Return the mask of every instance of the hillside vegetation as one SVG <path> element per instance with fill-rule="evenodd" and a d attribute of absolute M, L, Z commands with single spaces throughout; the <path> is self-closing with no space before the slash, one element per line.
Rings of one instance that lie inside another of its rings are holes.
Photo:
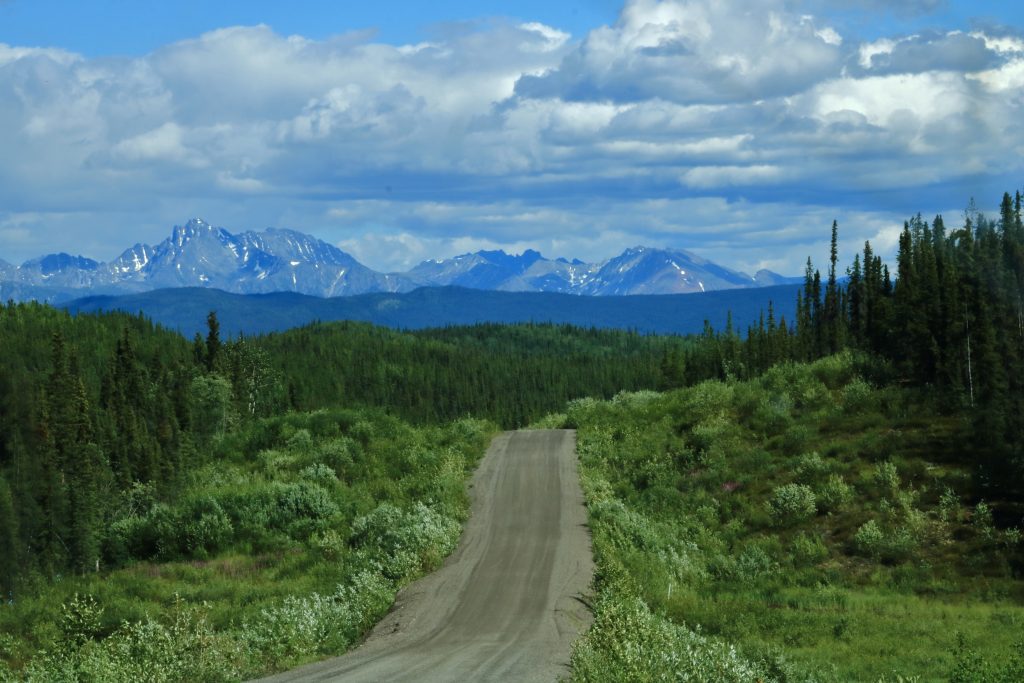
<path fill-rule="evenodd" d="M 661 379 L 661 363 L 670 349 L 680 352 L 686 343 L 681 338 L 644 336 L 633 333 L 539 324 L 513 326 L 483 325 L 402 333 L 358 323 L 317 324 L 252 340 L 254 345 L 266 352 L 274 369 L 287 379 L 287 401 L 298 410 L 326 404 L 382 406 L 413 421 L 429 423 L 469 415 L 489 418 L 508 428 L 519 427 L 565 405 L 566 401 L 587 396 L 610 397 L 619 391 L 657 387 Z"/>
<path fill-rule="evenodd" d="M 1024 559 L 1020 528 L 998 529 L 961 455 L 970 426 L 961 417 L 935 418 L 928 398 L 915 390 L 873 387 L 862 379 L 861 359 L 845 353 L 810 364 L 783 364 L 752 381 L 710 381 L 670 393 L 624 393 L 610 401 L 580 400 L 546 422 L 578 428 L 581 463 L 599 569 L 596 625 L 574 650 L 574 678 L 581 681 L 662 680 L 874 681 L 901 675 L 907 680 L 1020 681 L 1024 675 L 1024 590 L 1019 578 Z"/>
<path fill-rule="evenodd" d="M 37 304 L 8 304 L 0 311 L 0 547 L 0 679 L 59 680 L 237 680 L 347 649 L 387 610 L 398 587 L 437 564 L 454 548 L 467 512 L 465 481 L 498 425 L 468 415 L 488 415 L 509 425 L 542 413 L 584 393 L 610 396 L 620 388 L 654 386 L 666 347 L 683 341 L 547 326 L 485 327 L 407 334 L 356 324 L 320 325 L 262 339 L 221 339 L 216 315 L 209 316 L 207 337 L 188 341 L 139 317 L 116 313 L 78 316 Z"/>
<path fill-rule="evenodd" d="M 18 578 L 18 598 L 0 610 L 1 652 L 0 680 L 81 681 L 235 681 L 346 650 L 388 610 L 399 587 L 436 566 L 454 549 L 469 509 L 464 480 L 482 454 L 494 427 L 468 418 L 442 427 L 416 428 L 374 410 L 298 413 L 255 421 L 215 444 L 209 461 L 184 473 L 176 496 L 161 495 L 158 486 L 138 482 L 113 497 L 96 534 L 104 562 L 121 569 L 54 576 L 50 582 L 37 573 Z"/>
<path fill-rule="evenodd" d="M 706 331 L 679 355 L 666 357 L 663 384 L 690 387 L 676 392 L 622 394 L 611 402 L 581 400 L 543 422 L 577 427 L 599 571 L 596 625 L 575 649 L 574 674 L 578 680 L 895 680 L 1016 681 L 1024 679 L 1024 625 L 1021 540 L 1024 521 L 1024 234 L 1020 195 L 1004 195 L 996 222 L 969 207 L 963 227 L 947 232 L 943 218 L 908 220 L 900 237 L 895 280 L 868 243 L 852 262 L 845 287 L 839 282 L 837 225 L 833 223 L 831 257 L 826 279 L 808 263 L 793 322 L 776 317 L 771 309 L 743 338 L 732 328 Z"/>

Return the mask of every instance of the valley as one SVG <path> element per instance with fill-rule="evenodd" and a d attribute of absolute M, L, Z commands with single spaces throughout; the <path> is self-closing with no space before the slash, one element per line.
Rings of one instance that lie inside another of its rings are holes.
<path fill-rule="evenodd" d="M 0 683 L 213 683 L 321 681 L 640 683 L 1024 683 L 1024 30 L 1018 5 L 1001 0 L 664 0 L 367 2 L 0 0 Z"/>
<path fill-rule="evenodd" d="M 286 681 L 338 676 L 482 677 L 592 681 L 688 679 L 724 681 L 1018 681 L 1023 671 L 1021 456 L 1020 201 L 1004 196 L 1004 214 L 947 233 L 942 218 L 906 222 L 895 280 L 868 243 L 840 281 L 836 256 L 824 276 L 809 269 L 789 316 L 770 304 L 744 332 L 726 315 L 725 326 L 682 335 L 533 321 L 399 330 L 356 321 L 317 322 L 265 334 L 232 334 L 212 309 L 191 339 L 139 313 L 58 309 L 39 302 L 6 303 L 0 316 L 0 587 L 8 597 L 0 613 L 0 680 L 244 680 L 278 673 Z M 508 294 L 453 288 L 410 293 L 451 305 L 466 296 L 552 297 L 553 293 Z M 188 295 L 235 296 L 202 289 L 163 291 L 169 303 L 202 310 Z M 614 302 L 625 296 L 574 300 Z"/>

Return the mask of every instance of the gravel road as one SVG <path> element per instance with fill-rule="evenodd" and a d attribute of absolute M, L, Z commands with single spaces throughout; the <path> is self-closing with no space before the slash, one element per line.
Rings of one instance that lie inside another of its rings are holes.
<path fill-rule="evenodd" d="M 406 587 L 398 596 L 394 607 L 360 647 L 345 655 L 264 679 L 271 682 L 312 681 L 539 681 L 549 683 L 567 675 L 571 641 L 591 624 L 591 614 L 581 599 L 587 591 L 594 570 L 575 452 L 575 431 L 569 430 L 510 431 L 495 438 L 472 480 L 472 515 L 456 550 L 440 570 Z"/>

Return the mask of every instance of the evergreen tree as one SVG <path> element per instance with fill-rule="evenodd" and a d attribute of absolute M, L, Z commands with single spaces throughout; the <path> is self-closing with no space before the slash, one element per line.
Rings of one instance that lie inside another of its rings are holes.
<path fill-rule="evenodd" d="M 841 300 L 837 277 L 838 245 L 838 223 L 834 219 L 831 232 L 830 262 L 826 287 L 822 322 L 823 342 L 820 353 L 833 354 L 842 349 L 843 341 L 843 325 Z"/>
<path fill-rule="evenodd" d="M 4 476 L 0 473 L 0 604 L 12 598 L 18 573 L 19 561 L 21 555 L 18 540 L 18 521 L 15 511 L 12 493 Z"/>
<path fill-rule="evenodd" d="M 215 311 L 211 311 L 207 316 L 208 332 L 206 340 L 205 361 L 207 370 L 212 372 L 216 366 L 221 348 L 220 331 L 219 324 Z"/>

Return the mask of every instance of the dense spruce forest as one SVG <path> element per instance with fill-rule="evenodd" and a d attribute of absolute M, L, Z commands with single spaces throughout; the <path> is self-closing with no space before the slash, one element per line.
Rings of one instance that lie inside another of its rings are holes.
<path fill-rule="evenodd" d="M 401 332 L 358 323 L 319 324 L 260 337 L 227 339 L 211 311 L 206 335 L 188 340 L 139 316 L 114 313 L 76 315 L 31 302 L 0 307 L 0 585 L 6 603 L 0 611 L 0 679 L 81 680 L 129 679 L 136 658 L 166 668 L 168 680 L 236 680 L 346 648 L 385 610 L 398 586 L 437 565 L 453 547 L 466 512 L 465 479 L 493 431 L 536 421 L 579 428 L 587 494 L 611 508 L 591 508 L 600 567 L 598 625 L 575 657 L 582 680 L 600 680 L 643 663 L 616 661 L 617 614 L 638 623 L 666 616 L 675 626 L 650 622 L 654 640 L 678 655 L 679 642 L 707 649 L 710 665 L 778 680 L 824 680 L 813 654 L 791 669 L 773 648 L 829 646 L 797 636 L 781 643 L 757 634 L 778 627 L 768 619 L 740 628 L 720 617 L 788 600 L 811 611 L 824 608 L 789 581 L 992 601 L 1019 632 L 1020 527 L 1024 521 L 1024 239 L 1020 193 L 1005 196 L 994 221 L 971 208 L 955 230 L 917 215 L 904 225 L 893 273 L 868 243 L 842 273 L 833 223 L 831 258 L 824 276 L 809 262 L 793 321 L 767 308 L 759 324 L 740 331 L 731 324 L 683 339 L 550 325 L 494 325 Z M 866 642 L 847 638 L 843 612 L 828 613 L 851 661 L 870 659 Z M 954 664 L 981 672 L 987 660 L 964 645 Z M 833 670 L 833 680 L 883 675 L 875 666 Z M 148 634 L 175 646 L 136 657 Z M 738 643 L 747 659 L 718 660 L 721 643 Z M 711 642 L 675 627 L 684 621 L 708 625 Z M 991 668 L 992 677 L 956 680 L 1013 680 L 1014 670 Z M 980 558 L 974 565 L 952 561 L 955 547 Z M 660 518 L 667 525 L 649 533 L 641 518 Z M 671 602 L 652 577 L 680 591 Z M 699 601 L 701 589 L 734 606 Z M 761 597 L 753 600 L 738 586 L 756 583 Z M 942 545 L 936 552 L 910 542 L 914 537 Z M 987 593 L 965 587 L 980 579 Z"/>
<path fill-rule="evenodd" d="M 1005 498 L 1019 521 L 1024 490 L 1024 232 L 1021 215 L 1021 193 L 1003 195 L 999 218 L 993 221 L 970 206 L 961 227 L 949 230 L 940 214 L 930 224 L 919 215 L 906 222 L 900 236 L 895 275 L 867 243 L 846 270 L 847 280 L 841 284 L 837 250 L 838 226 L 833 223 L 830 266 L 824 279 L 808 259 L 805 285 L 798 297 L 796 321 L 775 320 L 770 310 L 758 326 L 747 329 L 744 341 L 736 330 L 706 331 L 699 343 L 689 345 L 673 371 L 680 386 L 709 378 L 754 378 L 779 362 L 809 362 L 847 349 L 866 353 L 865 375 L 874 382 L 921 388 L 920 399 L 940 413 L 965 415 L 972 427 L 963 442 L 965 461 L 973 465 L 983 490 Z"/>
<path fill-rule="evenodd" d="M 317 324 L 255 339 L 252 343 L 266 353 L 275 372 L 286 379 L 288 406 L 308 410 L 326 403 L 382 406 L 415 422 L 436 422 L 470 414 L 491 419 L 508 428 L 521 426 L 563 406 L 569 400 L 586 396 L 610 397 L 619 391 L 656 387 L 660 381 L 663 359 L 681 353 L 686 343 L 681 338 L 645 336 L 617 331 L 575 328 L 567 325 L 527 324 L 511 326 L 488 324 L 400 333 L 359 323 Z"/>

